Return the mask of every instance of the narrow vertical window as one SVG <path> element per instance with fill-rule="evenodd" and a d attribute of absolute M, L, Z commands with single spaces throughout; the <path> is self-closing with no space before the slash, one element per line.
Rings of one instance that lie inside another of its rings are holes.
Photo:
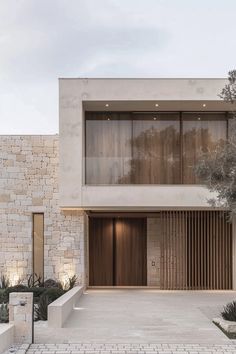
<path fill-rule="evenodd" d="M 42 213 L 34 213 L 33 216 L 33 273 L 37 274 L 37 276 L 41 276 L 43 279 L 44 275 L 44 214 Z"/>

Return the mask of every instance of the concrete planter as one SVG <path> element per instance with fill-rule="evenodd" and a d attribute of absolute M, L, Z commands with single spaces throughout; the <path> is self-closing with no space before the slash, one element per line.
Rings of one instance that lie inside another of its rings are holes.
<path fill-rule="evenodd" d="M 76 286 L 70 290 L 53 302 L 48 306 L 48 326 L 54 328 L 62 328 L 65 322 L 71 313 L 78 300 L 83 293 L 83 286 Z"/>
<path fill-rule="evenodd" d="M 236 334 L 236 321 L 229 321 L 225 320 L 222 318 L 215 318 L 214 317 L 213 322 L 221 327 L 224 331 L 228 333 L 232 333 Z"/>
<path fill-rule="evenodd" d="M 0 353 L 2 353 L 8 349 L 13 344 L 14 340 L 14 325 L 10 324 L 0 324 Z"/>

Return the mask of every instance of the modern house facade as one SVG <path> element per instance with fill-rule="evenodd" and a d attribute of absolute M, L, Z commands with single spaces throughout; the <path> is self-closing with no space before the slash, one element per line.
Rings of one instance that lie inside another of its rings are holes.
<path fill-rule="evenodd" d="M 228 222 L 227 211 L 222 208 L 212 208 L 207 200 L 214 195 L 196 179 L 194 168 L 201 153 L 209 151 L 213 153 L 218 144 L 224 144 L 230 133 L 230 107 L 219 98 L 219 93 L 226 83 L 225 79 L 59 79 L 59 114 L 60 123 L 59 136 L 4 136 L 0 137 L 1 155 L 0 231 L 1 235 L 0 266 L 14 282 L 32 272 L 65 281 L 68 276 L 77 274 L 81 283 L 87 286 L 146 286 L 164 289 L 236 289 L 236 234 L 234 224 Z"/>

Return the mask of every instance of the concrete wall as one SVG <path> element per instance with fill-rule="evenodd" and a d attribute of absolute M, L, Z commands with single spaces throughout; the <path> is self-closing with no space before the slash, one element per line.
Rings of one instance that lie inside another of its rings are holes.
<path fill-rule="evenodd" d="M 0 272 L 8 275 L 13 283 L 17 282 L 19 278 L 25 279 L 26 275 L 32 273 L 32 212 L 44 212 L 44 260 L 45 278 L 55 278 L 63 280 L 69 275 L 78 274 L 80 283 L 84 283 L 85 273 L 85 265 L 84 251 L 86 241 L 84 237 L 84 214 L 80 211 L 60 211 L 59 204 L 58 167 L 59 167 L 58 136 L 0 136 Z"/>
<path fill-rule="evenodd" d="M 225 111 L 230 108 L 219 99 L 218 95 L 227 80 L 215 80 L 199 79 L 195 80 L 183 79 L 179 80 L 165 79 L 61 79 L 59 89 L 60 143 L 60 206 L 65 207 L 113 209 L 119 208 L 138 209 L 156 209 L 166 207 L 195 208 L 208 207 L 207 199 L 212 197 L 207 189 L 201 186 L 123 186 L 85 186 L 84 181 L 84 109 L 96 109 L 102 111 L 117 109 L 122 109 L 138 107 L 139 110 L 145 109 L 154 110 L 156 101 L 160 102 L 160 109 L 165 106 L 164 110 L 220 110 Z M 207 107 L 203 108 L 202 102 L 207 102 Z M 110 102 L 107 109 L 105 103 Z"/>
<path fill-rule="evenodd" d="M 57 328 L 62 328 L 72 311 L 76 305 L 80 297 L 83 293 L 83 287 L 81 286 L 76 286 L 70 290 L 53 302 L 48 306 L 48 327 Z"/>

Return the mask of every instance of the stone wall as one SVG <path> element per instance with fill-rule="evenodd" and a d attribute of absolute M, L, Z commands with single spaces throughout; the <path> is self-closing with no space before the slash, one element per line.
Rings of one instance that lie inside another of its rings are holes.
<path fill-rule="evenodd" d="M 44 264 L 45 278 L 56 278 L 64 281 L 66 277 L 76 273 L 79 277 L 80 284 L 84 282 L 85 276 L 85 262 L 84 251 L 86 247 L 86 242 L 84 234 L 84 216 L 82 212 L 76 211 L 62 211 L 59 207 L 58 175 L 59 161 L 58 150 L 59 136 L 0 136 L 0 272 L 8 275 L 13 283 L 17 282 L 19 278 L 25 279 L 27 275 L 32 274 L 32 213 L 37 212 L 44 212 Z"/>

